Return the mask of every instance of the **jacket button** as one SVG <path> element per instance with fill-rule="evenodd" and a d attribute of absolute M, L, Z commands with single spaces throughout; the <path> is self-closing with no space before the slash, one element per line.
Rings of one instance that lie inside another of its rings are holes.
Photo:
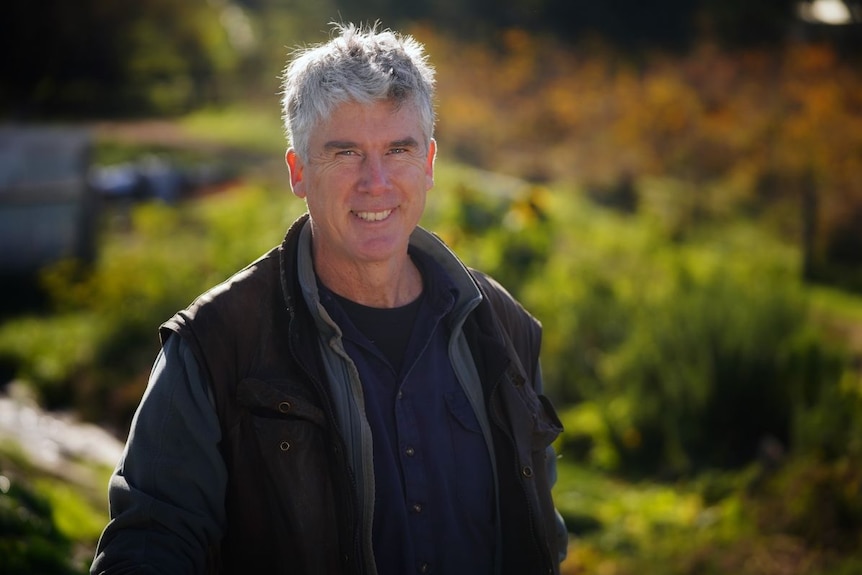
<path fill-rule="evenodd" d="M 531 478 L 533 475 L 533 471 L 532 467 L 528 466 L 524 466 L 522 469 L 522 473 L 524 477 Z"/>
<path fill-rule="evenodd" d="M 280 445 L 280 449 L 285 452 L 289 450 L 291 446 L 289 442 L 287 441 L 282 441 Z"/>
<path fill-rule="evenodd" d="M 282 413 L 286 413 L 290 411 L 292 407 L 289 401 L 283 401 L 278 404 L 278 411 Z"/>

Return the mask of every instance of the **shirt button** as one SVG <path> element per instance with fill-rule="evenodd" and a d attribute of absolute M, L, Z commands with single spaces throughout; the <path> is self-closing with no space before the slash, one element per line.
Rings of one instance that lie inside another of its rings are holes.
<path fill-rule="evenodd" d="M 403 391 L 399 390 L 397 393 L 397 399 L 402 399 L 403 397 Z"/>
<path fill-rule="evenodd" d="M 421 513 L 421 512 L 423 508 L 421 504 L 419 503 L 414 503 L 412 506 L 412 510 L 416 513 Z"/>
<path fill-rule="evenodd" d="M 410 447 L 407 447 L 405 450 L 405 454 L 408 456 L 412 457 L 415 453 L 415 452 L 414 448 Z"/>
<path fill-rule="evenodd" d="M 421 573 L 428 573 L 431 571 L 431 567 L 429 563 L 426 562 L 419 565 L 418 570 Z"/>

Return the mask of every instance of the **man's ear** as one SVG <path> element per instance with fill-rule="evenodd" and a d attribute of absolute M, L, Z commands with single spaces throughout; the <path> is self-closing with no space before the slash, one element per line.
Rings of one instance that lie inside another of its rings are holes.
<path fill-rule="evenodd" d="M 437 150 L 435 138 L 431 138 L 429 142 L 425 168 L 426 178 L 426 184 L 428 191 L 434 186 L 434 170 Z"/>
<path fill-rule="evenodd" d="M 289 169 L 290 177 L 290 182 L 293 193 L 300 198 L 305 198 L 307 192 L 304 190 L 303 171 L 303 163 L 293 148 L 289 148 L 286 153 L 285 158 L 286 163 Z"/>

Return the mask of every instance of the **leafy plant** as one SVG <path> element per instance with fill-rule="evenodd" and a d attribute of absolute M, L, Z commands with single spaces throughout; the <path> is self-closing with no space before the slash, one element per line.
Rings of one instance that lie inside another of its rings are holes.
<path fill-rule="evenodd" d="M 70 560 L 72 541 L 60 532 L 53 522 L 51 507 L 48 501 L 27 486 L 0 473 L 0 571 L 13 575 L 23 575 L 37 573 L 48 575 L 71 575 L 85 572 Z"/>

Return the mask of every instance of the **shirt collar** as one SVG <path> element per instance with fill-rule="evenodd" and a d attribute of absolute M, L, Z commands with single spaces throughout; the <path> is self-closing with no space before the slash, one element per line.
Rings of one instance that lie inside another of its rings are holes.
<path fill-rule="evenodd" d="M 482 301 L 482 294 L 465 265 L 439 237 L 421 227 L 417 227 L 410 236 L 410 246 L 426 255 L 442 268 L 455 288 L 456 300 L 452 307 L 451 324 L 458 324 Z M 300 231 L 297 258 L 297 272 L 301 289 L 307 305 L 315 319 L 318 329 L 323 333 L 341 336 L 341 330 L 328 314 L 321 303 L 313 264 L 311 242 L 311 225 L 307 220 Z"/>

